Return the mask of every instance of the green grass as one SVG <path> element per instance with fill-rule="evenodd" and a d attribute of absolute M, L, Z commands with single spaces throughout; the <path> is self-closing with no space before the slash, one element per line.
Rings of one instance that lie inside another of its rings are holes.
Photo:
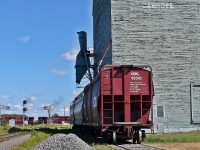
<path fill-rule="evenodd" d="M 0 129 L 0 135 L 4 135 L 10 133 L 8 132 L 10 128 L 10 127 L 5 126 L 1 126 Z"/>
<path fill-rule="evenodd" d="M 147 138 L 145 139 L 145 143 L 195 143 L 200 142 L 200 131 L 195 131 L 195 132 L 179 133 L 162 134 L 147 135 Z"/>
<path fill-rule="evenodd" d="M 105 145 L 101 145 L 103 144 L 99 145 L 98 144 L 96 145 L 91 146 L 96 150 L 117 150 L 113 148 Z"/>
<path fill-rule="evenodd" d="M 12 148 L 12 150 L 28 150 L 32 148 L 44 140 L 50 137 L 51 135 L 47 133 L 39 131 L 34 131 L 32 134 L 31 138 L 30 138 L 21 144 L 17 146 Z"/>
<path fill-rule="evenodd" d="M 15 133 L 23 131 L 22 130 L 18 128 L 6 126 L 1 126 L 0 129 L 0 135 L 5 135 L 11 133 Z"/>

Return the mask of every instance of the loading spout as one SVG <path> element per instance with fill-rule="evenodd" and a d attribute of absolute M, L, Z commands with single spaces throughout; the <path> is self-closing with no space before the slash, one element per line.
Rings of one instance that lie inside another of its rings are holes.
<path fill-rule="evenodd" d="M 84 31 L 79 31 L 81 32 L 77 32 L 79 40 L 80 48 L 80 50 L 76 58 L 76 63 L 75 67 L 76 71 L 76 83 L 80 84 L 81 81 L 84 75 L 86 75 L 86 76 L 90 81 L 90 82 L 92 81 L 92 77 L 90 69 L 91 67 L 90 58 L 88 58 L 92 55 L 90 55 L 90 51 L 87 50 L 87 33 Z"/>

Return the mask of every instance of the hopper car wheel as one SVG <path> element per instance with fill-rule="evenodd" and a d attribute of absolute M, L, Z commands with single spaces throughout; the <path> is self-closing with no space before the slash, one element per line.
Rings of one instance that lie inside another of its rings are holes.
<path fill-rule="evenodd" d="M 137 138 L 136 130 L 133 130 L 132 137 L 132 144 L 136 144 L 136 136 Z"/>
<path fill-rule="evenodd" d="M 97 138 L 98 134 L 96 128 L 95 130 L 94 128 L 93 133 L 94 138 Z"/>
<path fill-rule="evenodd" d="M 142 140 L 142 131 L 141 130 L 137 130 L 137 143 L 140 144 L 141 144 Z"/>
<path fill-rule="evenodd" d="M 110 143 L 112 139 L 112 137 L 110 136 L 112 136 L 110 132 L 108 131 L 107 130 L 104 134 L 105 138 L 105 143 Z"/>
<path fill-rule="evenodd" d="M 113 131 L 113 135 L 112 133 L 113 137 L 113 144 L 116 144 L 116 131 Z"/>
<path fill-rule="evenodd" d="M 136 144 L 136 139 L 133 135 L 132 140 L 132 144 Z"/>

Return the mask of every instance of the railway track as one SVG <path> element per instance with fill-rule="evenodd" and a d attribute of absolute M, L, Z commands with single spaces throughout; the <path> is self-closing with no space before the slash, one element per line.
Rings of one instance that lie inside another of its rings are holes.
<path fill-rule="evenodd" d="M 12 133 L 14 134 L 9 134 L 1 136 L 0 137 L 0 150 L 8 150 L 10 149 L 14 146 L 18 145 L 22 143 L 27 139 L 31 137 L 31 134 L 27 133 Z"/>
<path fill-rule="evenodd" d="M 128 141 L 117 141 L 119 142 L 115 145 L 108 145 L 118 150 L 163 150 L 165 149 L 158 148 L 143 144 L 132 144 L 130 140 L 126 140 Z"/>
<path fill-rule="evenodd" d="M 9 134 L 0 136 L 0 142 L 8 141 L 9 140 L 13 138 L 19 137 L 27 134 L 28 133 L 11 133 L 13 134 Z"/>
<path fill-rule="evenodd" d="M 143 144 L 121 144 L 117 145 L 108 145 L 110 146 L 117 149 L 118 150 L 165 150 L 163 149 L 162 149 L 150 146 Z"/>

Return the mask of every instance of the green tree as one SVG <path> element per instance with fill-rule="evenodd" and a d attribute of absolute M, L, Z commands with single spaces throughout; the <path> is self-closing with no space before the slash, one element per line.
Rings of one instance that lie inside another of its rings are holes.
<path fill-rule="evenodd" d="M 60 116 L 56 113 L 55 113 L 51 116 L 53 117 L 57 117 Z"/>

